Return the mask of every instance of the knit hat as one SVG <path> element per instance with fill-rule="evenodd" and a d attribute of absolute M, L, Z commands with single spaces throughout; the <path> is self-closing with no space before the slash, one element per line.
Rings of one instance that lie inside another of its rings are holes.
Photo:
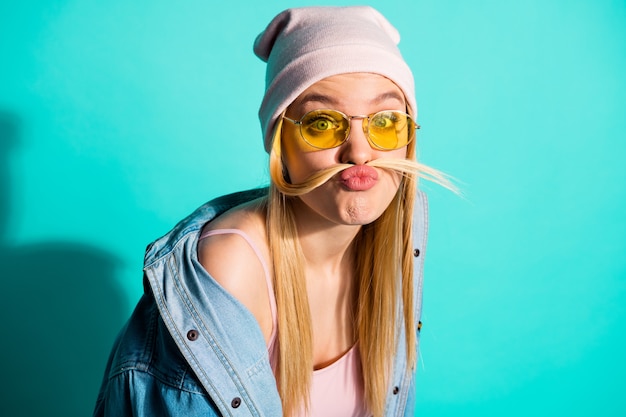
<path fill-rule="evenodd" d="M 397 46 L 400 39 L 398 31 L 376 10 L 368 6 L 350 7 L 310 7 L 289 9 L 278 14 L 255 40 L 254 51 L 257 56 L 267 63 L 265 95 L 259 110 L 259 116 L 264 136 L 265 150 L 269 153 L 277 119 L 290 104 L 305 90 L 313 84 L 328 77 L 340 74 L 362 72 L 380 74 L 394 82 L 404 92 L 410 111 L 415 115 L 417 110 L 415 98 L 413 77 Z"/>

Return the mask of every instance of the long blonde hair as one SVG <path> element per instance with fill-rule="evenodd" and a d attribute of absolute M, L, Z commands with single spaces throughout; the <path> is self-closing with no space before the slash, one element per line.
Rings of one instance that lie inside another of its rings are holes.
<path fill-rule="evenodd" d="M 355 250 L 358 254 L 355 270 L 357 296 L 355 308 L 355 337 L 358 341 L 363 372 L 365 401 L 369 411 L 376 417 L 383 415 L 388 388 L 393 355 L 397 348 L 398 314 L 402 314 L 406 339 L 407 366 L 412 369 L 416 362 L 416 325 L 414 316 L 412 234 L 412 216 L 418 177 L 427 177 L 445 185 L 449 183 L 442 173 L 415 162 L 415 140 L 407 146 L 407 159 L 380 159 L 372 161 L 368 165 L 398 172 L 404 177 L 392 202 L 376 221 L 362 227 L 355 240 Z M 292 204 L 297 196 L 310 192 L 350 165 L 341 164 L 316 173 L 302 184 L 290 184 L 284 178 L 281 154 L 281 133 L 282 119 L 279 120 L 270 156 L 270 173 L 271 181 L 268 198 L 267 225 L 269 243 L 274 270 L 274 286 L 278 319 L 278 356 L 276 378 L 285 416 L 290 416 L 301 407 L 308 407 L 310 382 L 313 368 L 313 340 L 311 320 L 304 273 L 304 256 L 298 240 Z"/>

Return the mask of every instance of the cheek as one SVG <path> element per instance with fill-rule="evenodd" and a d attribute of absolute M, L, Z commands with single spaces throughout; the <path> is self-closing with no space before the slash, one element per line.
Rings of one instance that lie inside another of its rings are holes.
<path fill-rule="evenodd" d="M 311 147 L 299 137 L 298 131 L 293 129 L 285 129 L 281 142 L 283 163 L 284 163 L 292 183 L 296 184 L 302 182 L 314 173 L 322 169 L 327 168 L 332 165 L 335 157 L 336 149 L 322 150 Z"/>
<path fill-rule="evenodd" d="M 291 180 L 295 184 L 302 183 L 313 174 L 333 165 L 333 161 L 332 156 L 325 154 L 329 151 L 317 151 L 319 152 L 303 153 L 285 153 L 283 160 L 284 163 Z"/>
<path fill-rule="evenodd" d="M 406 146 L 402 148 L 391 151 L 388 152 L 388 158 L 401 159 L 406 159 L 408 155 L 408 150 Z"/>

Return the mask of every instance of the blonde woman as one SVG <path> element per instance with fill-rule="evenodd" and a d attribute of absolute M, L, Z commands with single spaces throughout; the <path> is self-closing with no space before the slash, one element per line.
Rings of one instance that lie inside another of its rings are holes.
<path fill-rule="evenodd" d="M 145 293 L 113 349 L 94 416 L 412 416 L 421 299 L 422 265 L 426 234 L 426 199 L 416 188 L 417 176 L 440 176 L 415 162 L 416 106 L 412 74 L 397 48 L 399 34 L 381 14 L 369 7 L 318 7 L 289 9 L 276 16 L 255 41 L 255 53 L 267 63 L 266 92 L 259 112 L 266 151 L 270 153 L 270 187 L 225 196 L 207 203 L 150 246 L 145 257 Z"/>

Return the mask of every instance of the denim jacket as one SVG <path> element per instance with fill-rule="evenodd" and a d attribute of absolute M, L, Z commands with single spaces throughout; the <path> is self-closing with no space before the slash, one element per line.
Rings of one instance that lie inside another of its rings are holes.
<path fill-rule="evenodd" d="M 108 362 L 94 413 L 94 417 L 159 416 L 259 416 L 276 417 L 282 415 L 281 404 L 263 336 L 255 319 L 249 311 L 214 280 L 201 265 L 197 256 L 198 237 L 203 225 L 230 208 L 266 194 L 266 189 L 256 189 L 224 196 L 205 204 L 175 226 L 173 230 L 147 247 L 144 265 L 144 293 L 131 317 L 117 338 Z M 414 390 L 414 371 L 406 370 L 404 326 L 397 322 L 399 336 L 385 413 L 386 417 L 413 416 Z M 427 223 L 427 204 L 425 195 L 418 190 L 414 215 L 416 323 L 420 316 L 421 304 L 423 257 L 425 250 Z"/>

